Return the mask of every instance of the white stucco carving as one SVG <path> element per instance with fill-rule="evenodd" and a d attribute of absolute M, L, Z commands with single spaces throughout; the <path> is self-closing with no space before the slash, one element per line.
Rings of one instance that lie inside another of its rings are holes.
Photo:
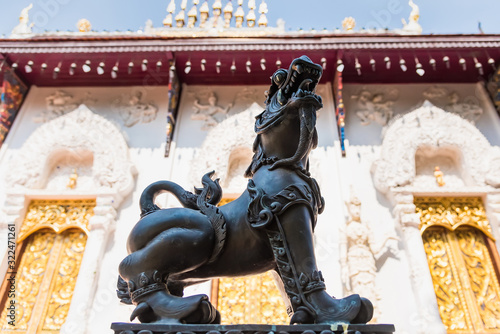
<path fill-rule="evenodd" d="M 113 104 L 115 109 L 118 109 L 120 115 L 126 127 L 131 127 L 139 123 L 148 123 L 156 119 L 158 107 L 151 102 L 148 103 L 142 102 L 143 94 L 141 91 L 136 91 L 135 93 L 129 94 L 124 94 L 114 101 Z"/>
<path fill-rule="evenodd" d="M 204 122 L 201 130 L 207 130 L 214 127 L 224 119 L 233 104 L 231 103 L 224 107 L 217 105 L 217 96 L 212 90 L 207 98 L 208 104 L 201 104 L 199 99 L 200 98 L 196 97 L 193 103 L 193 112 L 191 116 L 191 120 L 199 120 Z"/>
<path fill-rule="evenodd" d="M 377 273 L 376 261 L 383 255 L 388 252 L 397 255 L 399 251 L 397 245 L 399 239 L 395 235 L 387 235 L 382 242 L 377 242 L 367 222 L 361 219 L 361 203 L 351 188 L 351 199 L 346 204 L 349 213 L 349 217 L 344 228 L 340 230 L 340 251 L 342 270 L 342 278 L 346 295 L 356 293 L 369 299 L 374 305 L 375 312 L 372 321 L 376 321 L 381 315 L 380 309 L 377 305 L 380 299 L 375 280 Z"/>
<path fill-rule="evenodd" d="M 468 96 L 463 98 L 456 92 L 444 87 L 435 85 L 428 88 L 423 94 L 424 99 L 429 101 L 433 104 L 449 112 L 456 114 L 474 124 L 479 119 L 483 113 L 483 109 L 481 107 L 478 100 L 475 96 Z"/>
<path fill-rule="evenodd" d="M 92 183 L 89 188 L 115 191 L 119 193 L 126 193 L 131 189 L 133 181 L 133 167 L 128 157 L 128 147 L 121 133 L 111 122 L 89 110 L 85 105 L 80 105 L 77 109 L 42 125 L 28 138 L 11 164 L 11 170 L 17 171 L 6 176 L 6 183 L 13 189 L 45 189 L 52 177 L 57 176 L 57 164 L 61 162 L 61 157 L 72 159 L 78 164 L 79 159 L 83 168 L 82 172 Z M 62 182 L 58 183 L 61 189 L 66 189 L 67 178 Z"/>
<path fill-rule="evenodd" d="M 243 181 L 246 188 L 246 182 L 242 174 L 239 177 L 240 181 L 233 179 L 238 175 L 231 175 L 231 164 L 234 166 L 241 166 L 244 164 L 240 159 L 248 159 L 244 162 L 250 163 L 253 142 L 255 137 L 253 129 L 256 115 L 262 112 L 262 108 L 257 103 L 253 103 L 247 110 L 230 117 L 223 121 L 209 132 L 199 151 L 199 153 L 193 162 L 193 166 L 191 172 L 191 179 L 194 184 L 199 184 L 202 175 L 210 170 L 215 170 L 217 175 L 221 180 L 221 184 L 226 192 L 232 193 L 244 190 L 239 188 Z M 238 185 L 237 189 L 233 189 L 236 187 L 228 187 L 230 182 Z M 235 168 L 240 172 L 240 168 Z M 237 154 L 242 152 L 245 154 Z"/>
<path fill-rule="evenodd" d="M 383 142 L 380 157 L 372 166 L 372 170 L 374 183 L 378 190 L 385 193 L 391 188 L 402 187 L 415 184 L 416 172 L 416 153 L 419 148 L 424 148 L 428 150 L 446 150 L 452 152 L 456 152 L 455 156 L 457 160 L 460 177 L 467 186 L 483 186 L 490 185 L 496 187 L 500 186 L 500 148 L 492 147 L 484 136 L 474 125 L 460 117 L 437 107 L 426 101 L 423 106 L 395 120 L 387 128 Z M 442 168 L 446 176 L 447 170 Z"/>
<path fill-rule="evenodd" d="M 74 96 L 62 90 L 56 90 L 55 92 L 45 98 L 46 105 L 46 109 L 33 118 L 33 121 L 37 123 L 44 123 L 56 118 L 76 109 L 79 105 L 84 104 L 88 105 L 95 102 L 96 100 L 92 98 L 89 92 L 85 93 L 84 97 L 78 100 L 74 98 Z"/>
<path fill-rule="evenodd" d="M 357 94 L 352 96 L 351 98 L 356 101 L 354 108 L 358 117 L 361 121 L 361 125 L 369 125 L 372 121 L 377 123 L 380 125 L 385 126 L 393 116 L 394 113 L 393 106 L 399 95 L 398 90 L 394 89 L 386 93 L 378 92 L 372 92 L 367 89 L 363 89 Z"/>

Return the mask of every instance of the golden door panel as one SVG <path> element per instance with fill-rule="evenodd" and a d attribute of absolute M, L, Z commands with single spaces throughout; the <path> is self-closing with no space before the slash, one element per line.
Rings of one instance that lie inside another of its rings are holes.
<path fill-rule="evenodd" d="M 60 201 L 54 200 L 38 200 L 32 202 L 28 208 L 27 214 L 20 231 L 17 247 L 21 247 L 21 241 L 24 246 L 24 250 L 20 258 L 16 278 L 16 316 L 15 327 L 8 325 L 4 307 L 0 321 L 1 333 L 57 333 L 66 320 L 85 248 L 89 223 L 89 219 L 93 214 L 95 200 Z M 7 298 L 6 303 L 11 301 Z"/>
<path fill-rule="evenodd" d="M 256 324 L 288 324 L 289 320 L 283 300 L 275 284 L 271 272 L 265 274 L 246 277 L 230 278 L 225 278 L 219 279 L 217 298 L 217 307 L 221 314 L 222 324 L 241 324 L 245 323 Z"/>
<path fill-rule="evenodd" d="M 421 216 L 421 231 L 441 317 L 449 333 L 498 333 L 500 329 L 500 287 L 494 264 L 490 254 L 498 254 L 493 242 L 488 242 L 491 237 L 491 230 L 480 198 L 416 198 L 417 213 Z"/>

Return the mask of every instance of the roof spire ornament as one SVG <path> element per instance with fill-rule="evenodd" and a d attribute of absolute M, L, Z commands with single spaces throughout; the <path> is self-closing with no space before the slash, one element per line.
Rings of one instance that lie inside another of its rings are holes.
<path fill-rule="evenodd" d="M 185 24 L 185 10 L 187 6 L 187 0 L 182 0 L 181 6 L 181 10 L 175 17 L 176 22 L 176 26 L 179 28 L 182 28 Z"/>
<path fill-rule="evenodd" d="M 342 22 L 342 28 L 343 30 L 348 32 L 352 32 L 355 27 L 356 23 L 354 18 L 352 17 L 346 17 Z"/>
<path fill-rule="evenodd" d="M 255 1 L 256 0 L 249 0 L 248 3 L 249 11 L 246 17 L 248 27 L 254 27 L 255 25 L 256 17 L 254 9 L 256 8 Z"/>
<path fill-rule="evenodd" d="M 403 27 L 402 31 L 408 34 L 421 34 L 422 32 L 422 28 L 420 24 L 418 23 L 419 17 L 419 7 L 412 1 L 414 0 L 409 0 L 409 5 L 412 9 L 409 16 L 409 20 L 408 24 L 404 19 L 402 19 Z"/>
<path fill-rule="evenodd" d="M 172 27 L 173 19 L 173 14 L 175 10 L 175 4 L 174 0 L 171 0 L 168 6 L 167 7 L 167 12 L 170 14 L 167 14 L 167 15 L 163 21 L 164 26 L 171 27 Z"/>
<path fill-rule="evenodd" d="M 224 8 L 224 28 L 229 28 L 233 14 L 233 8 L 231 0 L 229 0 L 229 1 Z"/>
<path fill-rule="evenodd" d="M 238 0 L 238 5 L 239 5 L 235 13 L 235 22 L 236 28 L 240 28 L 243 26 L 244 16 L 244 11 L 242 6 L 243 4 L 243 0 Z"/>
<path fill-rule="evenodd" d="M 11 34 L 14 35 L 20 35 L 31 34 L 32 32 L 31 28 L 34 26 L 34 23 L 29 24 L 29 10 L 31 10 L 33 6 L 32 2 L 31 4 L 23 9 L 22 10 L 19 17 L 19 24 L 13 29 Z"/>
<path fill-rule="evenodd" d="M 218 25 L 219 19 L 221 15 L 222 11 L 222 7 L 221 0 L 215 0 L 215 1 L 212 7 L 213 11 L 213 27 L 217 27 Z"/>
<path fill-rule="evenodd" d="M 209 15 L 209 10 L 208 1 L 205 1 L 202 5 L 200 9 L 200 28 L 204 28 L 208 19 Z"/>
<path fill-rule="evenodd" d="M 81 32 L 90 32 L 91 30 L 91 24 L 88 19 L 83 18 L 79 20 L 76 25 L 80 33 Z"/>
<path fill-rule="evenodd" d="M 188 22 L 187 27 L 190 28 L 194 28 L 195 25 L 198 19 L 197 16 L 198 15 L 197 10 L 197 6 L 199 2 L 199 0 L 193 0 L 193 7 L 189 10 L 188 15 Z"/>
<path fill-rule="evenodd" d="M 266 5 L 265 0 L 262 0 L 262 2 L 259 7 L 260 16 L 258 22 L 259 27 L 267 27 L 268 23 L 268 21 L 266 15 L 268 12 L 267 3 Z"/>

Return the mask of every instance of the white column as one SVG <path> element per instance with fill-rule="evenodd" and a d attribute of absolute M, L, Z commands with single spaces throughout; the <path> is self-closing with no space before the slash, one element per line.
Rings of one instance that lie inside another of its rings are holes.
<path fill-rule="evenodd" d="M 429 269 L 426 255 L 419 228 L 420 218 L 416 212 L 412 194 L 399 194 L 395 196 L 396 204 L 394 212 L 401 225 L 403 233 L 404 243 L 410 268 L 412 286 L 418 311 L 418 315 L 411 321 L 415 322 L 416 333 L 421 333 L 446 334 L 446 329 L 442 322 L 439 312 L 431 275 Z"/>

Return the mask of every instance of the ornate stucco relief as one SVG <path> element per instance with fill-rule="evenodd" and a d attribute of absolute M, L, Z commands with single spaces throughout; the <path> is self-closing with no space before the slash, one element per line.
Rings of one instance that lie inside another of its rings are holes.
<path fill-rule="evenodd" d="M 453 113 L 465 119 L 474 124 L 479 119 L 483 113 L 483 110 L 480 105 L 478 99 L 474 96 L 461 97 L 457 92 L 449 90 L 448 88 L 441 86 L 432 86 L 423 92 L 423 98 L 435 105 L 451 113 Z"/>
<path fill-rule="evenodd" d="M 86 92 L 82 98 L 77 99 L 72 95 L 62 90 L 57 90 L 46 97 L 45 100 L 46 107 L 43 111 L 33 118 L 33 121 L 37 123 L 44 123 L 56 118 L 76 109 L 80 104 L 90 105 L 96 102 L 89 92 Z"/>
<path fill-rule="evenodd" d="M 439 153 L 447 152 L 450 161 L 454 159 L 457 164 L 453 164 L 459 172 L 461 180 L 468 186 L 489 186 L 500 187 L 500 148 L 491 146 L 488 141 L 473 124 L 454 114 L 443 110 L 426 101 L 423 106 L 397 119 L 387 128 L 383 142 L 380 157 L 372 166 L 373 179 L 377 189 L 384 193 L 393 188 L 414 185 L 417 174 L 415 159 L 420 148 L 427 148 L 427 154 L 432 154 L 433 150 Z M 452 182 L 441 188 L 452 187 L 454 183 Z M 447 168 L 442 168 L 444 175 L 448 173 Z M 435 166 L 425 166 L 420 170 Z"/>
<path fill-rule="evenodd" d="M 156 119 L 158 108 L 156 105 L 151 102 L 147 102 L 142 101 L 143 95 L 142 91 L 137 91 L 130 94 L 123 94 L 118 98 L 113 101 L 114 108 L 118 110 L 119 114 L 122 119 L 125 126 L 127 127 L 131 127 L 139 123 L 148 123 Z"/>
<path fill-rule="evenodd" d="M 253 103 L 247 110 L 230 117 L 223 121 L 209 132 L 199 151 L 195 160 L 192 165 L 191 175 L 191 179 L 194 184 L 199 184 L 199 175 L 203 174 L 210 170 L 215 170 L 217 175 L 220 179 L 225 192 L 230 193 L 241 193 L 246 187 L 246 180 L 243 176 L 244 171 L 250 162 L 252 149 L 252 144 L 256 134 L 251 130 L 255 121 L 255 116 L 263 110 L 257 103 Z"/>
<path fill-rule="evenodd" d="M 132 187 L 133 179 L 133 167 L 128 157 L 128 147 L 121 133 L 111 122 L 89 110 L 85 105 L 80 105 L 77 109 L 42 125 L 29 137 L 23 145 L 17 157 L 12 161 L 10 169 L 17 171 L 6 176 L 7 185 L 13 189 L 44 189 L 48 186 L 53 189 L 66 190 L 67 178 L 57 181 L 59 173 L 57 166 L 65 166 L 82 167 L 80 185 L 88 189 L 106 189 L 113 190 L 119 193 L 126 193 Z"/>
<path fill-rule="evenodd" d="M 340 231 L 340 251 L 342 270 L 342 279 L 346 295 L 356 293 L 368 298 L 374 305 L 374 312 L 373 322 L 380 318 L 381 311 L 377 304 L 379 303 L 380 297 L 376 284 L 377 269 L 376 262 L 385 254 L 390 253 L 396 257 L 398 253 L 398 239 L 395 233 L 387 234 L 382 241 L 376 239 L 367 221 L 361 218 L 361 203 L 351 188 L 351 196 L 350 201 L 345 203 L 348 209 L 349 217 L 345 225 Z"/>
<path fill-rule="evenodd" d="M 200 103 L 200 99 L 196 97 L 193 103 L 193 112 L 191 115 L 191 120 L 198 120 L 203 122 L 202 130 L 207 130 L 214 127 L 222 121 L 226 117 L 229 110 L 233 105 L 231 103 L 224 107 L 217 105 L 218 100 L 217 96 L 212 90 L 209 94 L 207 100 L 207 104 Z"/>
<path fill-rule="evenodd" d="M 397 89 L 393 89 L 386 92 L 373 92 L 367 89 L 362 89 L 360 92 L 352 96 L 352 100 L 356 101 L 354 108 L 356 115 L 360 120 L 362 125 L 368 125 L 374 122 L 384 127 L 391 120 L 394 115 L 394 104 L 399 96 L 399 92 Z"/>

